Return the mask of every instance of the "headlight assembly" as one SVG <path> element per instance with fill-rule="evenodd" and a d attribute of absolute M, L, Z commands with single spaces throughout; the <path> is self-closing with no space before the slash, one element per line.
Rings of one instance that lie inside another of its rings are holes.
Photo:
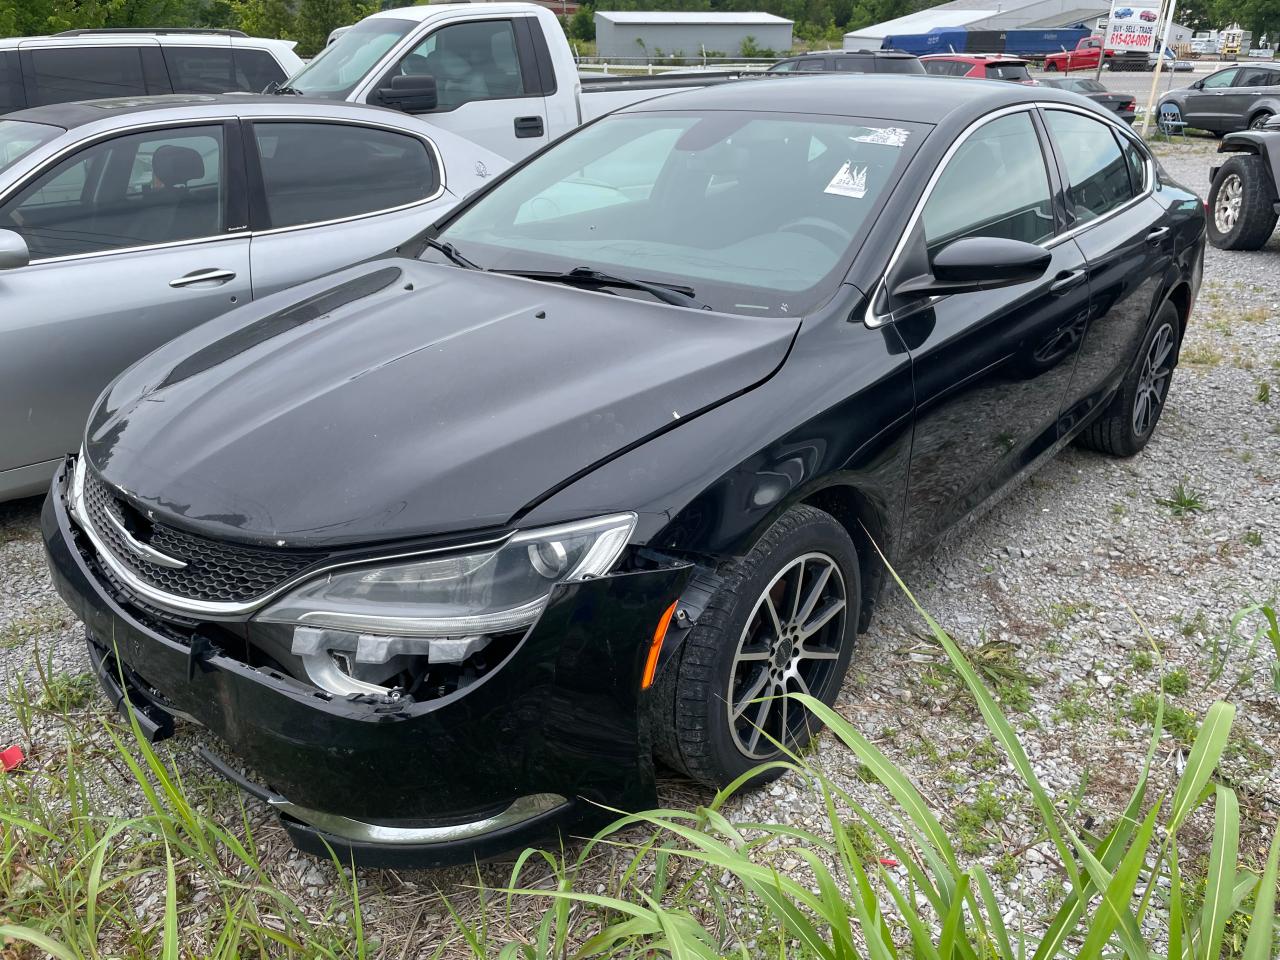
<path fill-rule="evenodd" d="M 336 571 L 300 585 L 271 604 L 255 618 L 259 623 L 293 625 L 292 652 L 301 657 L 312 680 L 335 693 L 386 691 L 378 682 L 399 671 L 406 657 L 426 655 L 429 663 L 457 663 L 486 646 L 490 635 L 522 630 L 536 621 L 556 584 L 603 575 L 611 569 L 629 540 L 637 518 L 628 513 L 517 533 L 496 549 Z"/>

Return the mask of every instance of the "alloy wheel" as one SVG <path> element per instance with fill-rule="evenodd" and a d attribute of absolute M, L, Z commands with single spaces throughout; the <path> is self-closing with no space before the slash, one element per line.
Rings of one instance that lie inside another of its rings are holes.
<path fill-rule="evenodd" d="M 1215 226 L 1219 234 L 1225 235 L 1230 233 L 1239 219 L 1242 202 L 1243 184 L 1239 175 L 1231 172 L 1223 181 L 1218 191 L 1213 210 Z"/>
<path fill-rule="evenodd" d="M 779 572 L 757 600 L 740 637 L 731 669 L 726 703 L 729 725 L 737 750 L 751 759 L 764 759 L 774 754 L 777 743 L 787 743 L 806 721 L 806 712 L 783 696 L 788 693 L 808 693 L 820 697 L 835 670 L 844 636 L 847 599 L 845 582 L 837 563 L 825 553 L 813 552 L 796 558 Z"/>
<path fill-rule="evenodd" d="M 1171 376 L 1174 341 L 1174 333 L 1170 323 L 1164 323 L 1156 333 L 1144 358 L 1133 407 L 1132 422 L 1134 432 L 1137 437 L 1144 437 L 1153 429 L 1161 407 L 1166 397 Z"/>

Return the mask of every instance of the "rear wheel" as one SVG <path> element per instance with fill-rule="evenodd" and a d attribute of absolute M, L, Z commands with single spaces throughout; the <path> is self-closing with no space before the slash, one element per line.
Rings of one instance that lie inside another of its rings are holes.
<path fill-rule="evenodd" d="M 728 568 L 722 584 L 660 680 L 655 696 L 655 747 L 660 758 L 670 766 L 711 787 L 721 787 L 747 771 L 782 754 L 777 742 L 793 750 L 804 746 L 811 738 L 811 716 L 784 695 L 805 692 L 830 705 L 839 692 L 854 646 L 861 597 L 857 552 L 845 528 L 826 512 L 807 506 L 796 506 L 777 520 L 746 555 Z M 775 778 L 777 771 L 761 775 L 759 783 Z"/>
<path fill-rule="evenodd" d="M 1081 446 L 1114 456 L 1123 457 L 1133 456 L 1143 449 L 1153 434 L 1166 402 L 1176 361 L 1179 338 L 1179 319 L 1176 307 L 1167 301 L 1161 308 L 1119 390 L 1102 416 L 1082 432 L 1077 439 Z"/>
<path fill-rule="evenodd" d="M 1274 207 L 1276 193 L 1267 164 L 1260 156 L 1248 154 L 1231 157 L 1221 168 L 1211 187 L 1208 200 L 1209 211 L 1208 226 L 1209 240 L 1218 248 L 1230 250 L 1257 250 L 1265 244 L 1276 227 L 1278 217 Z"/>

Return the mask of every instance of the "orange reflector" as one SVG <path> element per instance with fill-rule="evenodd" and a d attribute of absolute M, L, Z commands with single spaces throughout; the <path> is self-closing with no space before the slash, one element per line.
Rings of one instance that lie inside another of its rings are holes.
<path fill-rule="evenodd" d="M 641 689 L 648 689 L 653 683 L 660 654 L 667 630 L 678 604 L 678 600 L 672 603 L 665 611 L 657 624 L 642 676 Z"/>

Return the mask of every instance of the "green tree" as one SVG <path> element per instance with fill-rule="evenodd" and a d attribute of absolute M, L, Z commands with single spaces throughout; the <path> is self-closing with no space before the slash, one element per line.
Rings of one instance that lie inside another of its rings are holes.
<path fill-rule="evenodd" d="M 286 39 L 297 39 L 294 31 L 295 19 L 290 0 L 230 0 L 230 22 L 250 35 Z"/>
<path fill-rule="evenodd" d="M 313 56 L 325 47 L 329 33 L 335 28 L 353 24 L 379 9 L 377 2 L 361 2 L 357 0 L 297 0 L 292 39 L 298 40 L 297 53 L 303 57 Z"/>
<path fill-rule="evenodd" d="M 594 9 L 582 5 L 569 20 L 567 32 L 571 38 L 583 41 L 595 41 L 596 31 L 594 20 Z"/>

